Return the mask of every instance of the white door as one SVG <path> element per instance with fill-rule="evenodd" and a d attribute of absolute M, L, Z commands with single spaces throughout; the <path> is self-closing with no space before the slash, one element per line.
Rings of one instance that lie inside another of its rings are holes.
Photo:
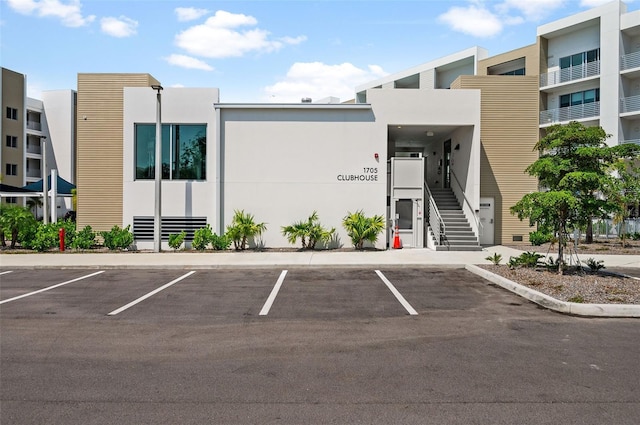
<path fill-rule="evenodd" d="M 479 229 L 480 233 L 479 241 L 481 245 L 494 245 L 494 234 L 495 230 L 494 219 L 494 197 L 488 198 L 480 198 L 480 213 L 479 213 L 481 229 Z"/>

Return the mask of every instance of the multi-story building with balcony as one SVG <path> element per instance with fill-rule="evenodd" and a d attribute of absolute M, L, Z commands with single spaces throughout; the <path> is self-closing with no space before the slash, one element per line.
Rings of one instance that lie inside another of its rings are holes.
<path fill-rule="evenodd" d="M 1 125 L 2 143 L 0 155 L 2 183 L 11 186 L 19 188 L 42 179 L 43 173 L 49 175 L 53 169 L 57 170 L 57 174 L 66 180 L 73 183 L 75 179 L 75 111 L 76 93 L 72 90 L 44 91 L 42 100 L 27 97 L 27 76 L 2 67 L 1 79 L 2 117 Z M 2 202 L 9 203 L 24 204 L 24 197 L 7 196 L 2 198 Z M 65 205 L 62 210 L 66 210 L 69 205 Z"/>
<path fill-rule="evenodd" d="M 628 12 L 625 3 L 617 1 L 540 26 L 533 44 L 493 56 L 477 46 L 387 76 L 356 88 L 352 102 L 302 102 L 298 104 L 220 104 L 218 88 L 166 88 L 162 91 L 163 151 L 162 213 L 163 229 L 193 228 L 208 223 L 217 233 L 224 232 L 234 211 L 245 209 L 271 225 L 262 242 L 270 246 L 286 246 L 287 242 L 278 229 L 315 209 L 327 224 L 340 230 L 344 213 L 360 209 L 387 217 L 388 232 L 378 247 L 390 246 L 393 232 L 399 232 L 404 246 L 443 249 L 479 249 L 481 245 L 528 242 L 529 224 L 510 214 L 510 208 L 525 194 L 538 189 L 537 180 L 524 171 L 539 155 L 533 148 L 548 126 L 573 121 L 602 126 L 610 136 L 609 145 L 640 142 L 640 11 Z M 154 211 L 155 128 L 157 93 L 150 87 L 160 83 L 149 74 L 78 74 L 78 92 L 68 91 L 44 92 L 41 103 L 24 97 L 24 82 L 6 89 L 5 80 L 17 76 L 3 69 L 3 110 L 6 96 L 10 98 L 2 131 L 4 144 L 2 162 L 15 186 L 39 179 L 40 136 L 47 135 L 47 168 L 57 167 L 60 175 L 78 185 L 78 224 L 106 231 L 114 225 L 131 225 L 139 247 L 149 247 Z"/>
<path fill-rule="evenodd" d="M 540 51 L 540 128 L 543 129 L 549 125 L 574 121 L 582 122 L 586 125 L 600 125 L 611 136 L 608 140 L 609 144 L 634 142 L 640 144 L 640 11 L 627 12 L 626 4 L 617 0 L 604 5 L 539 27 L 537 32 Z"/>

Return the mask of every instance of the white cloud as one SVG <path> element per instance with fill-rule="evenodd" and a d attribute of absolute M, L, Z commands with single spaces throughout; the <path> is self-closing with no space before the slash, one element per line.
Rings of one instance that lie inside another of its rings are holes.
<path fill-rule="evenodd" d="M 211 58 L 240 57 L 249 52 L 269 52 L 278 50 L 288 44 L 298 44 L 307 39 L 303 36 L 295 37 L 285 37 L 278 39 L 271 39 L 268 31 L 256 28 L 241 30 L 237 27 L 255 27 L 258 23 L 254 17 L 241 14 L 235 14 L 220 10 L 202 24 L 191 27 L 175 36 L 175 44 L 193 55 Z"/>
<path fill-rule="evenodd" d="M 504 0 L 503 3 L 497 5 L 496 8 L 501 13 L 505 14 L 514 9 L 518 13 L 522 14 L 524 19 L 528 21 L 539 21 L 565 5 L 566 0 Z M 604 0 L 608 2 L 612 0 Z"/>
<path fill-rule="evenodd" d="M 114 37 L 123 38 L 131 36 L 136 34 L 136 30 L 138 26 L 138 22 L 129 18 L 124 16 L 120 16 L 119 18 L 111 17 L 101 18 L 101 28 L 103 32 Z"/>
<path fill-rule="evenodd" d="M 472 4 L 467 7 L 452 7 L 445 13 L 438 17 L 439 20 L 449 25 L 453 30 L 477 37 L 490 37 L 502 32 L 503 24 L 497 16 L 481 5 L 477 6 Z"/>
<path fill-rule="evenodd" d="M 83 16 L 81 12 L 82 5 L 79 0 L 70 0 L 65 3 L 59 0 L 7 0 L 9 7 L 19 13 L 26 15 L 35 15 L 39 17 L 52 17 L 60 19 L 63 25 L 70 27 L 78 27 L 87 25 L 95 20 L 95 15 Z"/>
<path fill-rule="evenodd" d="M 309 63 L 296 63 L 292 65 L 283 80 L 264 88 L 268 101 L 282 103 L 299 103 L 303 97 L 309 97 L 315 100 L 331 96 L 338 97 L 342 100 L 353 99 L 355 86 L 380 78 L 386 74 L 379 65 L 369 65 L 367 69 L 361 69 L 350 63 L 331 65 L 318 62 Z"/>
<path fill-rule="evenodd" d="M 189 69 L 196 69 L 208 71 L 215 69 L 203 61 L 189 56 L 176 54 L 173 54 L 165 59 L 169 64 Z"/>
<path fill-rule="evenodd" d="M 580 6 L 588 8 L 592 8 L 595 7 L 611 2 L 611 0 L 581 0 L 580 5 Z M 631 3 L 629 2 L 631 1 L 627 0 L 626 3 Z"/>
<path fill-rule="evenodd" d="M 190 7 L 189 8 L 179 7 L 174 10 L 179 21 L 183 22 L 197 19 L 209 13 L 209 10 L 205 9 L 198 9 Z"/>

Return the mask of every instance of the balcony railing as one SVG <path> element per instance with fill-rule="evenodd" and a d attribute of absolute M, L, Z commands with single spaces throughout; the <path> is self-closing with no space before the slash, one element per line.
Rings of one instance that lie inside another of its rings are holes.
<path fill-rule="evenodd" d="M 600 115 L 600 102 L 591 102 L 582 104 L 543 111 L 540 112 L 540 123 L 541 125 L 560 122 L 584 119 L 585 118 L 596 117 Z"/>
<path fill-rule="evenodd" d="M 33 170 L 29 169 L 28 171 L 27 169 L 27 178 L 41 178 L 41 170 L 37 169 Z"/>
<path fill-rule="evenodd" d="M 540 75 L 540 87 L 544 87 L 581 79 L 600 75 L 600 62 L 598 59 L 597 61 L 589 62 L 583 64 L 562 69 Z"/>
<path fill-rule="evenodd" d="M 27 144 L 27 148 L 26 146 L 27 153 L 36 154 L 41 154 L 42 150 L 41 149 L 41 145 L 38 141 L 38 143 L 30 143 L 28 140 Z"/>
<path fill-rule="evenodd" d="M 632 53 L 621 56 L 620 62 L 620 66 L 621 70 L 626 70 L 640 67 L 640 51 Z"/>
<path fill-rule="evenodd" d="M 27 129 L 41 131 L 41 124 L 40 122 L 32 121 L 27 121 Z"/>
<path fill-rule="evenodd" d="M 620 113 L 624 113 L 631 112 L 640 111 L 640 94 L 635 96 L 631 96 L 620 99 Z"/>

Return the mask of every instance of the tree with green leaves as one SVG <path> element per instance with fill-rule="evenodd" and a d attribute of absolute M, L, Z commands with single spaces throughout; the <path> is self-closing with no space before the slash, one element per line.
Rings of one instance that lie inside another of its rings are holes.
<path fill-rule="evenodd" d="M 558 240 L 558 262 L 563 265 L 563 250 L 566 245 L 567 233 L 573 228 L 589 228 L 593 217 L 605 216 L 616 210 L 616 204 L 601 195 L 606 188 L 612 185 L 613 176 L 610 171 L 611 165 L 621 158 L 633 158 L 635 149 L 623 146 L 608 147 L 605 142 L 608 136 L 601 127 L 587 127 L 577 122 L 572 122 L 566 125 L 555 125 L 547 128 L 545 136 L 539 140 L 535 147 L 540 153 L 539 158 L 526 169 L 527 173 L 538 178 L 542 191 L 525 195 L 510 211 L 522 220 L 528 218 L 531 225 L 546 226 L 554 230 Z M 559 273 L 563 274 L 563 267 L 559 267 Z"/>
<path fill-rule="evenodd" d="M 632 210 L 638 211 L 640 206 L 640 166 L 639 162 L 628 159 L 633 154 L 635 150 L 640 148 L 632 145 L 622 145 L 622 147 L 628 151 L 627 156 L 619 159 L 611 165 L 611 169 L 615 177 L 605 189 L 604 192 L 608 199 L 615 204 L 616 208 L 613 214 L 613 223 L 620 226 L 619 236 L 623 247 L 626 245 L 626 222 L 629 217 Z"/>
<path fill-rule="evenodd" d="M 11 235 L 11 243 L 10 248 L 14 249 L 19 240 L 20 231 L 26 227 L 35 225 L 36 221 L 32 213 L 28 208 L 19 206 L 7 206 L 2 209 L 0 217 L 0 229 L 4 232 L 9 232 Z"/>

